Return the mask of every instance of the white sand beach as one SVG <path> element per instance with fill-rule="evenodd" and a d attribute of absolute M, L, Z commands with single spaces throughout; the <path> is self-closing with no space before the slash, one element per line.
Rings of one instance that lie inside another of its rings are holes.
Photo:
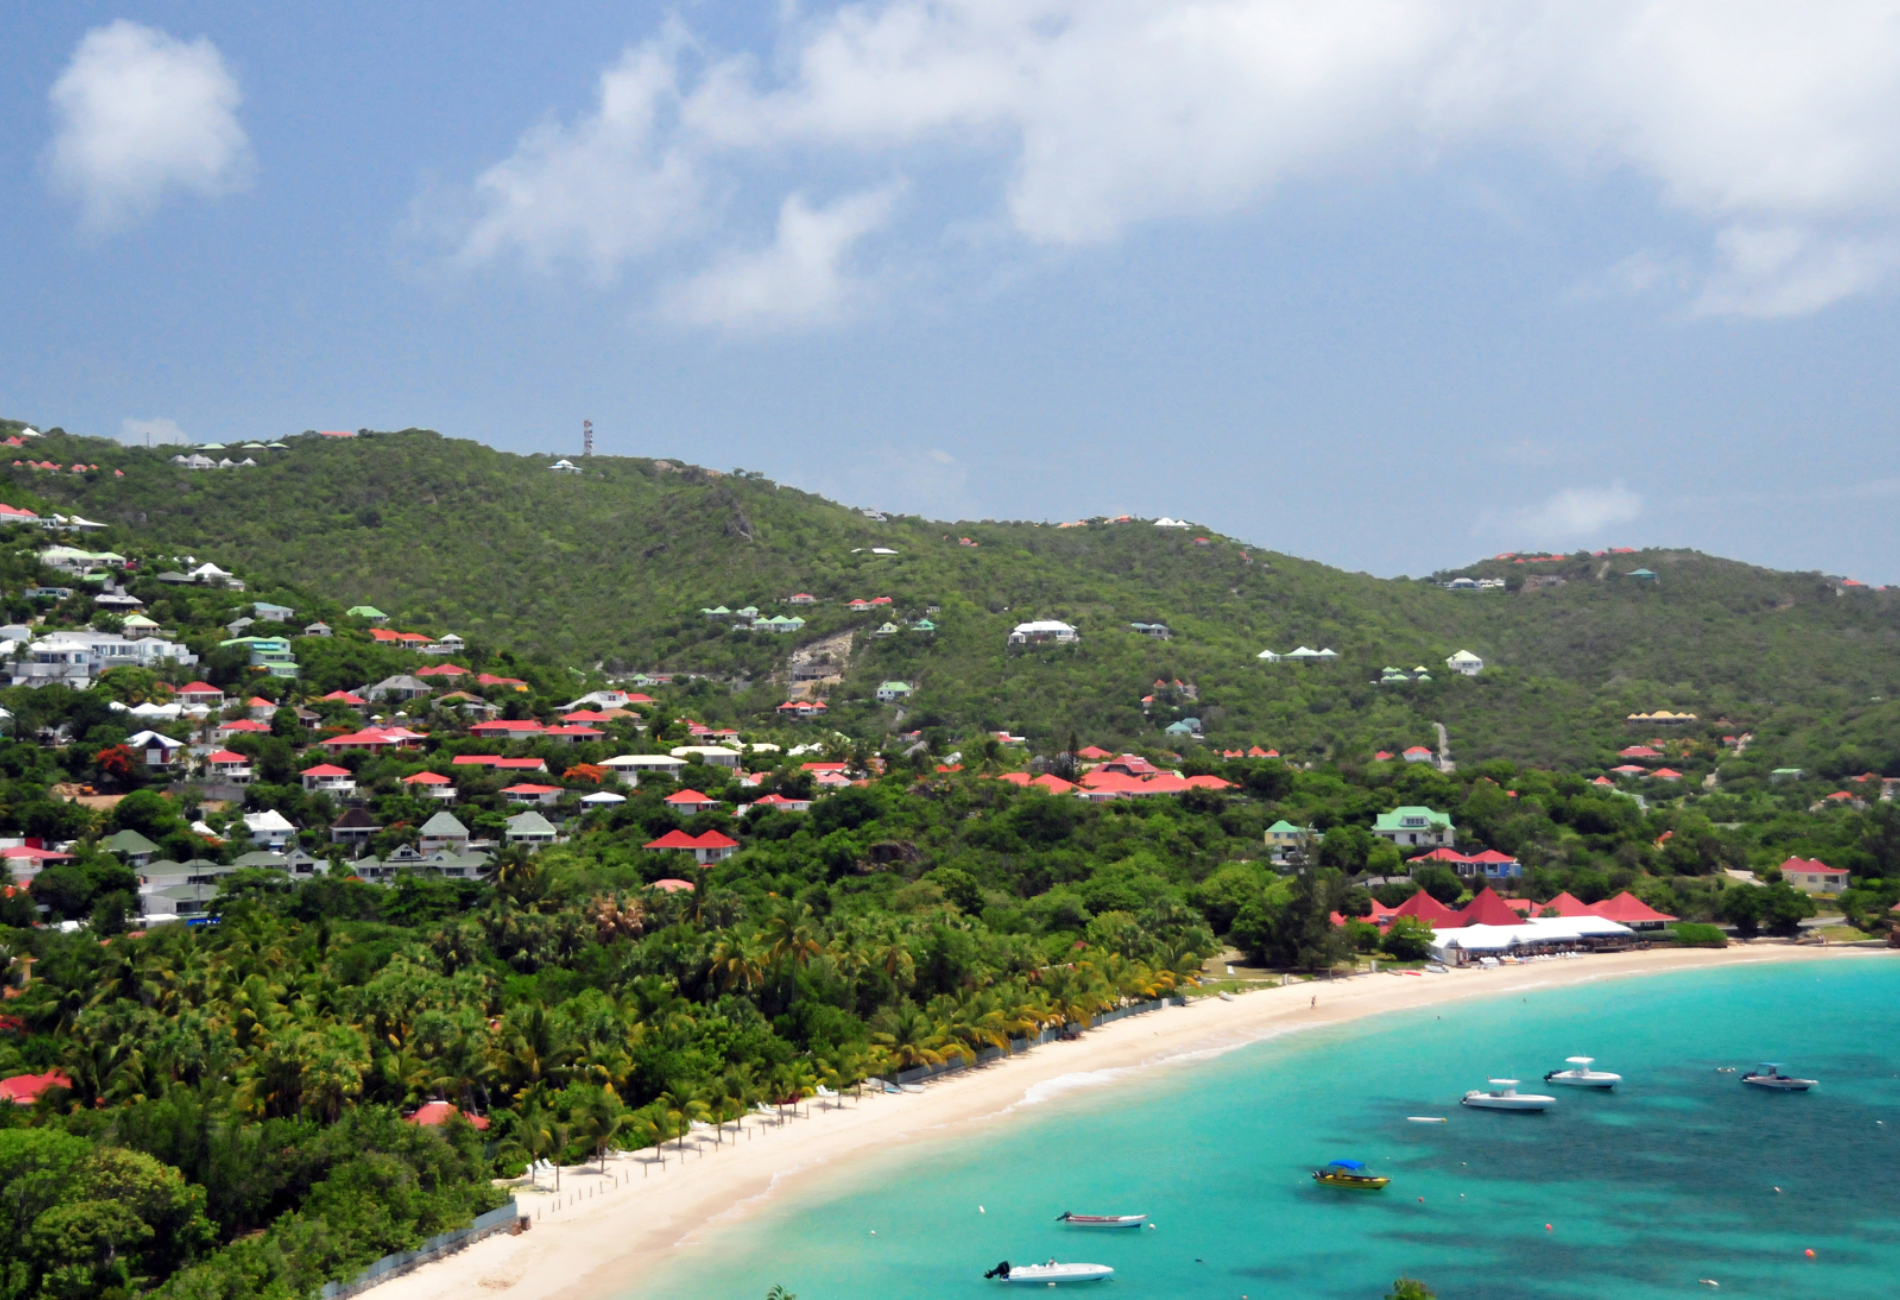
<path fill-rule="evenodd" d="M 1299 1029 L 1473 999 L 1615 978 L 1749 963 L 1884 959 L 1888 950 L 1808 947 L 1759 942 L 1720 950 L 1652 950 L 1506 968 L 1421 976 L 1386 973 L 1254 991 L 1225 1002 L 1212 997 L 1091 1030 L 1078 1041 L 1045 1044 L 1012 1059 L 944 1077 L 915 1095 L 847 1097 L 836 1110 L 813 1104 L 808 1118 L 746 1121 L 747 1135 L 680 1156 L 673 1151 L 663 1167 L 649 1162 L 652 1153 L 626 1153 L 599 1166 L 563 1170 L 559 1198 L 549 1189 L 518 1194 L 523 1213 L 535 1218 L 528 1233 L 495 1236 L 373 1288 L 374 1300 L 463 1300 L 472 1295 L 504 1295 L 511 1300 L 608 1300 L 637 1293 L 640 1281 L 717 1239 L 719 1226 L 747 1215 L 772 1198 L 794 1195 L 819 1171 L 967 1126 L 1005 1123 L 1027 1094 L 1070 1076 L 1144 1067 L 1191 1068 L 1195 1056 Z"/>

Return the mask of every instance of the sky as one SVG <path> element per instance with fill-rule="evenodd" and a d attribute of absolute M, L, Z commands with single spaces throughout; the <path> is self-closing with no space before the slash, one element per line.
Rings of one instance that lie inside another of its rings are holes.
<path fill-rule="evenodd" d="M 10 75 L 0 86 L 0 415 L 135 441 L 224 441 L 323 429 L 427 427 L 513 451 L 576 454 L 587 418 L 599 451 L 748 469 L 858 505 L 957 519 L 1175 515 L 1271 548 L 1383 575 L 1422 574 L 1508 549 L 1683 545 L 1766 564 L 1900 583 L 1900 0 L 1330 0 L 871 0 L 858 4 L 368 3 L 69 3 L 0 10 Z"/>

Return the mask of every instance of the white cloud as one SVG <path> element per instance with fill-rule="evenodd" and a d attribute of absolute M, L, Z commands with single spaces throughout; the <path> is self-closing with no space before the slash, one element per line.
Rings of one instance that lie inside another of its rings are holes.
<path fill-rule="evenodd" d="M 548 122 L 524 134 L 513 154 L 476 178 L 473 199 L 481 213 L 460 235 L 459 258 L 468 263 L 484 262 L 514 253 L 539 269 L 574 261 L 604 280 L 628 261 L 645 256 L 697 226 L 704 185 L 693 149 L 678 138 L 671 121 L 679 100 L 677 62 L 684 38 L 675 30 L 629 51 L 601 76 L 595 110 L 571 127 Z"/>
<path fill-rule="evenodd" d="M 776 49 L 722 55 L 701 50 L 676 28 L 627 52 L 603 78 L 598 105 L 571 125 L 540 127 L 473 186 L 480 215 L 458 241 L 464 260 L 578 261 L 603 274 L 718 229 L 724 197 L 763 184 L 785 194 L 837 186 L 839 173 L 943 175 L 941 232 L 976 219 L 999 223 L 1027 242 L 1059 246 L 1107 242 L 1140 223 L 1220 215 L 1276 190 L 1336 175 L 1427 169 L 1484 151 L 1523 150 L 1585 175 L 1627 171 L 1647 179 L 1660 205 L 1705 224 L 1712 237 L 1680 273 L 1682 253 L 1641 253 L 1610 276 L 1623 290 L 1670 291 L 1687 275 L 1696 314 L 1759 316 L 1805 312 L 1882 284 L 1900 226 L 1900 18 L 1889 0 L 1601 0 L 1585 6 L 1527 0 L 908 0 L 866 0 L 814 15 L 789 6 Z M 1800 243 L 1795 253 L 1763 252 L 1768 234 Z"/>
<path fill-rule="evenodd" d="M 144 420 L 127 418 L 121 421 L 120 441 L 130 445 L 158 445 L 187 443 L 190 439 L 173 419 L 163 417 Z"/>
<path fill-rule="evenodd" d="M 1599 538 L 1606 529 L 1632 522 L 1643 514 L 1644 499 L 1619 481 L 1605 487 L 1578 487 L 1561 490 L 1542 502 L 1512 512 L 1492 526 L 1492 531 L 1508 531 L 1524 544 L 1547 545 Z"/>
<path fill-rule="evenodd" d="M 1878 286 L 1900 269 L 1900 236 L 1873 238 L 1826 237 L 1800 226 L 1730 227 L 1717 236 L 1718 266 L 1692 306 L 1697 315 L 1767 318 L 1808 314 Z"/>
<path fill-rule="evenodd" d="M 823 209 L 812 209 L 799 194 L 791 195 L 782 204 L 774 243 L 758 251 L 728 254 L 700 273 L 667 289 L 662 296 L 662 312 L 669 318 L 694 325 L 746 332 L 835 324 L 869 299 L 870 285 L 847 274 L 846 261 L 858 242 L 887 222 L 896 194 L 889 188 L 850 195 Z"/>
<path fill-rule="evenodd" d="M 86 229 L 108 233 L 142 220 L 173 190 L 213 198 L 241 187 L 248 180 L 251 158 L 247 137 L 235 114 L 242 97 L 218 50 L 204 37 L 188 43 L 157 30 L 121 19 L 86 33 L 49 95 L 56 126 L 47 161 L 55 188 L 78 201 Z"/>

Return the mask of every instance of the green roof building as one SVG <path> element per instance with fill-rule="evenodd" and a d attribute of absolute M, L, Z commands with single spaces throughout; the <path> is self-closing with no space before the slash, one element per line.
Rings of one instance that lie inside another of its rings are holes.
<path fill-rule="evenodd" d="M 1371 832 L 1401 848 L 1418 847 L 1451 847 L 1455 840 L 1455 831 L 1449 815 L 1421 806 L 1403 806 L 1388 813 L 1378 814 Z"/>

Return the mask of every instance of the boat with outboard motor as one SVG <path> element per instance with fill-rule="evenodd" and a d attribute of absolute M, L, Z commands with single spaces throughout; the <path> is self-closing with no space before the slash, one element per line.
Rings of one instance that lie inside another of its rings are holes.
<path fill-rule="evenodd" d="M 1805 1091 L 1816 1085 L 1817 1080 L 1797 1078 L 1782 1074 L 1780 1064 L 1763 1062 L 1753 1071 L 1742 1075 L 1740 1081 L 1746 1085 L 1777 1091 Z"/>
<path fill-rule="evenodd" d="M 1108 1265 L 1085 1263 L 1059 1263 L 1052 1258 L 1046 1264 L 1013 1265 L 1006 1259 L 984 1274 L 985 1279 L 993 1279 L 1008 1283 L 1034 1285 L 1052 1285 L 1106 1280 L 1115 1270 Z"/>
<path fill-rule="evenodd" d="M 1361 1161 L 1341 1159 L 1313 1171 L 1312 1178 L 1321 1186 L 1361 1190 L 1381 1190 L 1391 1182 L 1389 1177 L 1372 1174 Z"/>
<path fill-rule="evenodd" d="M 1138 1228 L 1146 1222 L 1149 1216 L 1145 1214 L 1119 1215 L 1093 1215 L 1065 1212 L 1056 1220 L 1073 1227 L 1096 1229 L 1113 1229 Z"/>
<path fill-rule="evenodd" d="M 1566 1070 L 1552 1070 L 1543 1076 L 1545 1083 L 1560 1085 L 1605 1090 L 1612 1090 L 1623 1081 L 1619 1074 L 1592 1070 L 1594 1058 L 1579 1056 L 1566 1057 L 1566 1062 L 1574 1068 Z"/>
<path fill-rule="evenodd" d="M 1537 1094 L 1520 1094 L 1516 1090 L 1519 1081 L 1515 1079 L 1494 1078 L 1487 1080 L 1493 1091 L 1471 1090 L 1460 1101 L 1465 1107 L 1513 1111 L 1542 1111 L 1556 1104 L 1556 1098 Z"/>

